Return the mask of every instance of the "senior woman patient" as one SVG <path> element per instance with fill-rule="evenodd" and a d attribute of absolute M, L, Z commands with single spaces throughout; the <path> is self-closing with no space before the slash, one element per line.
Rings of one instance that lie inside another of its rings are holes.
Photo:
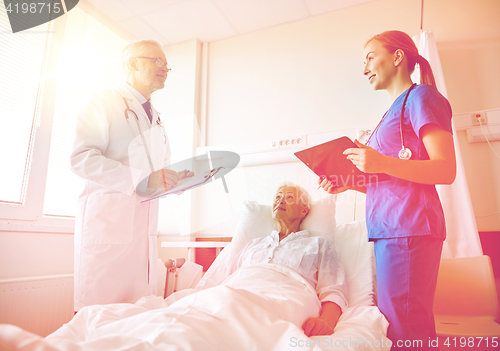
<path fill-rule="evenodd" d="M 308 214 L 311 206 L 311 200 L 309 195 L 302 187 L 292 184 L 285 184 L 279 188 L 275 196 L 272 208 L 272 215 L 278 227 L 270 235 L 250 241 L 243 249 L 234 261 L 229 273 L 233 273 L 238 268 L 260 263 L 270 263 L 289 267 L 301 275 L 315 289 L 321 304 L 321 308 L 319 316 L 307 319 L 301 327 L 307 336 L 324 335 L 331 335 L 339 319 L 343 308 L 347 307 L 346 296 L 345 275 L 339 258 L 332 244 L 323 237 L 313 236 L 306 230 L 300 230 L 300 224 Z"/>

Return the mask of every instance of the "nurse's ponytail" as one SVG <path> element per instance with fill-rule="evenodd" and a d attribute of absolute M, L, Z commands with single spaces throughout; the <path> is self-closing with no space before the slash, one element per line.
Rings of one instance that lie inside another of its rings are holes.
<path fill-rule="evenodd" d="M 401 31 L 387 31 L 374 36 L 368 40 L 364 47 L 374 40 L 382 44 L 391 54 L 399 49 L 403 51 L 407 60 L 408 68 L 410 74 L 413 73 L 416 64 L 419 64 L 420 70 L 420 84 L 426 84 L 431 85 L 437 88 L 431 66 L 425 58 L 419 55 L 417 47 L 409 35 Z"/>
<path fill-rule="evenodd" d="M 416 61 L 419 65 L 420 69 L 420 84 L 426 84 L 434 86 L 437 89 L 434 76 L 432 70 L 432 69 L 428 61 L 423 57 L 419 55 L 418 56 Z"/>

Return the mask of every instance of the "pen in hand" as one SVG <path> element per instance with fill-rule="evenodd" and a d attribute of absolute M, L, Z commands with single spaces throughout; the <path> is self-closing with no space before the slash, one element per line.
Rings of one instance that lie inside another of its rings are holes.
<path fill-rule="evenodd" d="M 161 169 L 162 178 L 163 182 L 164 190 L 167 191 L 169 190 L 169 185 L 167 183 L 166 177 L 164 171 L 164 169 Z"/>

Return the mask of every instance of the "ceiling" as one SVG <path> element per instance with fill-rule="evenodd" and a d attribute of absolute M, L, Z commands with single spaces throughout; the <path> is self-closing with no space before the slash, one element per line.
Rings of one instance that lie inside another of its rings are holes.
<path fill-rule="evenodd" d="M 328 12 L 377 0 L 81 0 L 79 4 L 83 8 L 93 14 L 97 13 L 109 20 L 123 31 L 132 35 L 125 39 L 142 38 L 151 38 L 159 40 L 164 45 L 177 43 L 196 38 L 203 42 L 210 42 L 282 24 L 301 20 Z"/>

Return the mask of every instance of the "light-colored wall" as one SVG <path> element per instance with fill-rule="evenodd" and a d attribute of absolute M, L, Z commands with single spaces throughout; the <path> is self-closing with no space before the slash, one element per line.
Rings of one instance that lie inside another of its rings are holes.
<path fill-rule="evenodd" d="M 73 274 L 73 235 L 69 233 L 20 232 L 16 231 L 0 231 L 0 279 L 7 279 L 25 277 L 65 274 Z"/>

